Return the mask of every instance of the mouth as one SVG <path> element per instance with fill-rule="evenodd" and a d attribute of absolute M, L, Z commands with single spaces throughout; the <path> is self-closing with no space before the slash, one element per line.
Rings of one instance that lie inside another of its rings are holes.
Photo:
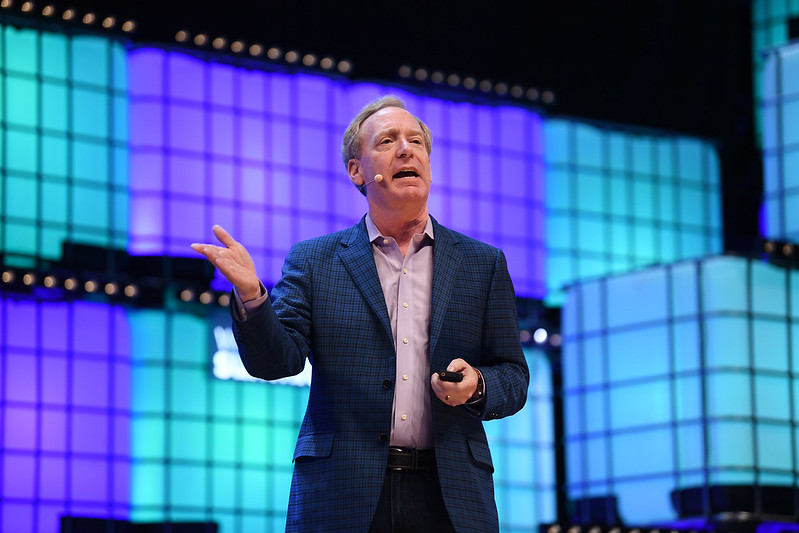
<path fill-rule="evenodd" d="M 396 173 L 391 177 L 395 179 L 412 177 L 414 178 L 419 177 L 418 173 L 414 170 L 407 169 L 409 170 L 402 170 Z"/>

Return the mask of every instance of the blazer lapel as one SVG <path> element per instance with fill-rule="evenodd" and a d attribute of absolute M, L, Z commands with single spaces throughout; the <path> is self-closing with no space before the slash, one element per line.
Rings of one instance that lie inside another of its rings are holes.
<path fill-rule="evenodd" d="M 342 238 L 339 256 L 361 294 L 371 309 L 379 319 L 389 337 L 393 338 L 391 327 L 386 304 L 376 267 L 364 220 L 363 218 L 360 223 L 348 230 Z"/>
<path fill-rule="evenodd" d="M 459 268 L 462 254 L 456 245 L 459 241 L 457 235 L 440 225 L 433 218 L 434 231 L 432 297 L 429 348 L 432 359 L 445 317 L 445 313 L 452 295 L 454 280 Z"/>

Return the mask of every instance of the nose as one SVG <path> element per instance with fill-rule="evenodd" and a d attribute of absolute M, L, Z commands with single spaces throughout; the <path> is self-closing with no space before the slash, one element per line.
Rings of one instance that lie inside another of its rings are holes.
<path fill-rule="evenodd" d="M 410 144 L 407 139 L 401 138 L 398 143 L 397 153 L 397 157 L 405 157 L 409 156 L 411 152 L 410 149 Z"/>

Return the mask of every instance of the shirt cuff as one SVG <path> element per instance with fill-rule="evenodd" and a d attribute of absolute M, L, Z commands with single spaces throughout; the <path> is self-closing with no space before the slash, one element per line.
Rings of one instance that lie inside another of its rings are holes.
<path fill-rule="evenodd" d="M 248 317 L 257 312 L 263 305 L 268 297 L 268 293 L 264 285 L 259 282 L 261 294 L 258 298 L 243 303 L 235 287 L 233 289 L 234 298 L 233 305 L 233 312 L 236 319 L 240 321 L 246 321 Z"/>

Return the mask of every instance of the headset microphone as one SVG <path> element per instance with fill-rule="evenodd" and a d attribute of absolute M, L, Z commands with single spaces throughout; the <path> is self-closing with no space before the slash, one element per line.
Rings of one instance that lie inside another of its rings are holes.
<path fill-rule="evenodd" d="M 383 178 L 382 174 L 376 174 L 372 180 L 367 182 L 365 181 L 363 187 L 367 186 L 375 182 L 382 182 L 384 178 Z"/>

